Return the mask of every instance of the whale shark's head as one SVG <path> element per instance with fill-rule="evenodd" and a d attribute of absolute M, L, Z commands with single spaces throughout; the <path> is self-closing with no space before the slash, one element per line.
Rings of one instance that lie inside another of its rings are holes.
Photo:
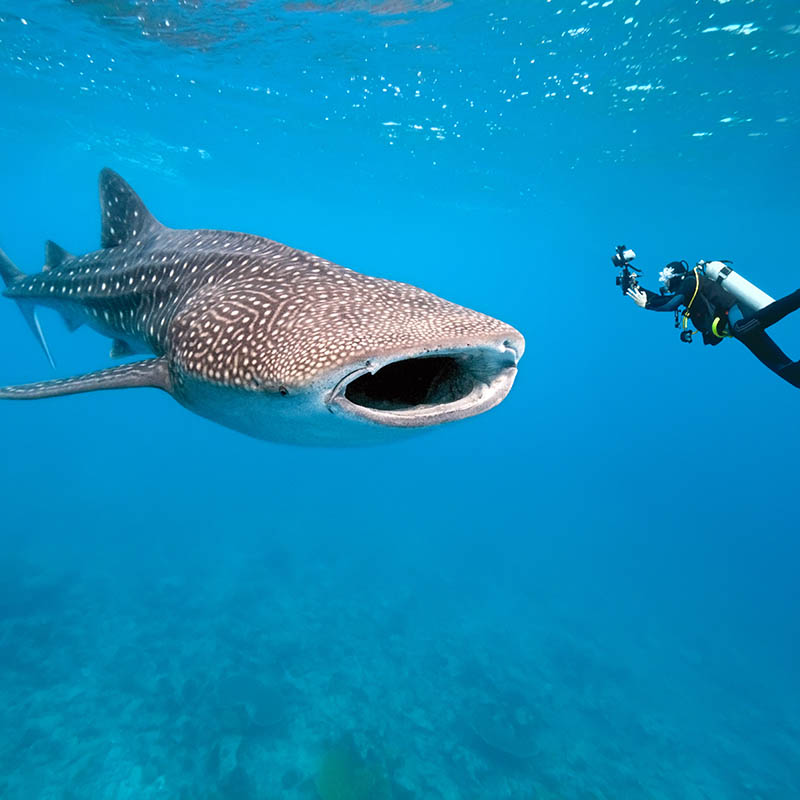
<path fill-rule="evenodd" d="M 173 393 L 192 410 L 260 438 L 308 444 L 354 444 L 381 441 L 413 430 L 464 419 L 488 410 L 502 401 L 512 386 L 524 348 L 523 335 L 505 323 L 407 284 L 366 276 L 324 261 L 304 269 L 305 277 L 294 275 L 291 293 L 272 292 L 268 300 L 255 287 L 235 287 L 209 294 L 174 321 L 170 358 L 177 367 Z"/>

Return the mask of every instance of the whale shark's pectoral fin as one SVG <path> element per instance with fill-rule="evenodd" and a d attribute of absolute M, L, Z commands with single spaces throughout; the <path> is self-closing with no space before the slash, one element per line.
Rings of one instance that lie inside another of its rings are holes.
<path fill-rule="evenodd" d="M 42 382 L 0 388 L 0 398 L 13 399 L 37 399 L 103 390 L 147 387 L 158 388 L 170 393 L 171 385 L 169 369 L 166 357 L 158 357 L 105 369 L 79 376 Z"/>

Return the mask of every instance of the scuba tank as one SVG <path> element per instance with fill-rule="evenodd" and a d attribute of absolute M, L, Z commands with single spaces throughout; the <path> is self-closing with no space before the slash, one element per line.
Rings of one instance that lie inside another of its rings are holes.
<path fill-rule="evenodd" d="M 740 304 L 749 310 L 757 311 L 774 302 L 774 299 L 736 272 L 731 269 L 729 265 L 721 261 L 701 262 L 699 265 L 704 267 L 705 275 L 735 297 Z"/>

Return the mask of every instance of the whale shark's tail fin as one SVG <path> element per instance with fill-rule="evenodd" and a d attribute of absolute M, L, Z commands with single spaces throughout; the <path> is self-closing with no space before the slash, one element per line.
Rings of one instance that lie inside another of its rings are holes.
<path fill-rule="evenodd" d="M 35 311 L 35 306 L 30 301 L 22 300 L 16 300 L 18 306 L 27 323 L 43 350 L 50 364 L 54 367 L 55 363 L 50 352 Z M 25 273 L 18 269 L 5 253 L 0 248 L 0 275 L 6 286 L 10 286 L 25 277 Z"/>

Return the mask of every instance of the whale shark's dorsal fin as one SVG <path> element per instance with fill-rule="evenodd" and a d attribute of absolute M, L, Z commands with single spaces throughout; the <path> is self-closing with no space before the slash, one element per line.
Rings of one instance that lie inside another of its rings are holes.
<path fill-rule="evenodd" d="M 45 271 L 62 266 L 65 262 L 73 258 L 71 254 L 51 240 L 48 240 L 45 245 L 45 263 L 43 269 Z"/>
<path fill-rule="evenodd" d="M 118 246 L 132 240 L 140 241 L 142 236 L 151 235 L 162 226 L 148 210 L 140 198 L 123 178 L 109 168 L 105 168 L 101 171 L 99 181 L 102 224 L 101 237 L 101 247 L 106 248 Z"/>

